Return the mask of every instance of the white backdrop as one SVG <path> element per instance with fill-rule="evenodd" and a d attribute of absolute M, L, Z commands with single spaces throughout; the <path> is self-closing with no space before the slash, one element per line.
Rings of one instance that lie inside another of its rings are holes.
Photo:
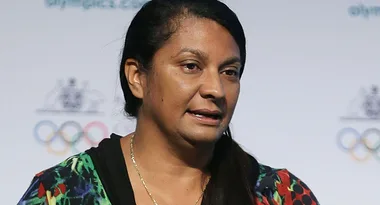
<path fill-rule="evenodd" d="M 235 138 L 260 161 L 271 166 L 287 168 L 307 183 L 323 205 L 380 205 L 378 198 L 380 180 L 380 149 L 375 149 L 380 143 L 379 127 L 380 107 L 380 98 L 377 94 L 376 86 L 380 86 L 380 0 L 355 1 L 351 0 L 288 1 L 229 0 L 225 2 L 233 8 L 241 19 L 246 31 L 248 52 L 246 69 L 242 79 L 241 97 L 232 123 L 232 128 Z M 0 147 L 1 170 L 0 177 L 1 204 L 15 204 L 27 188 L 34 174 L 61 161 L 67 157 L 92 145 L 89 139 L 100 140 L 104 134 L 112 132 L 123 134 L 132 131 L 134 123 L 123 116 L 121 94 L 117 77 L 118 63 L 125 33 L 131 19 L 137 10 L 132 7 L 140 4 L 138 0 L 112 1 L 118 4 L 123 4 L 123 8 L 110 8 L 111 4 L 104 0 L 102 4 L 93 4 L 102 1 L 58 0 L 40 1 L 20 0 L 16 1 L 2 1 L 0 8 L 0 89 L 2 105 L 0 109 L 0 125 L 2 136 Z M 49 137 L 50 130 L 64 125 L 73 127 L 67 133 L 75 133 L 75 128 L 89 132 L 87 140 L 83 139 L 73 146 L 67 147 L 58 139 L 54 139 L 51 144 L 43 144 Z M 342 148 L 354 145 L 356 137 L 362 137 L 368 148 L 359 143 L 350 153 Z M 72 101 L 64 102 L 65 92 L 72 93 L 77 92 Z M 343 133 L 341 147 L 338 142 L 338 134 L 343 128 L 352 131 Z"/>

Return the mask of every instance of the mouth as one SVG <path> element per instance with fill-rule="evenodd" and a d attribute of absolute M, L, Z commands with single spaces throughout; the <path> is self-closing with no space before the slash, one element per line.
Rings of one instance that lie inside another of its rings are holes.
<path fill-rule="evenodd" d="M 187 110 L 187 114 L 188 113 L 199 119 L 205 120 L 220 121 L 223 117 L 223 113 L 221 111 L 217 110 L 200 109 L 198 110 Z"/>

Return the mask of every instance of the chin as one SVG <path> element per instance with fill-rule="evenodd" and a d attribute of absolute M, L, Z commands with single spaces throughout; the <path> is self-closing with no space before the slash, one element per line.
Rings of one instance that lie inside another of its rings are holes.
<path fill-rule="evenodd" d="M 206 144 L 214 144 L 219 140 L 222 135 L 222 132 L 218 131 L 217 131 L 214 127 L 213 130 L 207 130 L 201 129 L 197 130 L 193 129 L 183 133 L 181 135 L 184 139 L 186 141 L 193 145 Z"/>

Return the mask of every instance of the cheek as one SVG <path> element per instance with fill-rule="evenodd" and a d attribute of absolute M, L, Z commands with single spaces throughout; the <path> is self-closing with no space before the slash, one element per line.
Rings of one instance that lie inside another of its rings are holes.
<path fill-rule="evenodd" d="M 150 88 L 151 88 L 150 93 L 150 97 L 153 104 L 156 109 L 166 110 L 170 110 L 174 111 L 170 114 L 174 114 L 175 110 L 181 109 L 185 109 L 189 101 L 192 97 L 193 92 L 194 88 L 194 83 L 190 83 L 185 81 L 181 77 L 179 73 L 174 72 L 166 75 L 160 75 L 156 76 L 155 80 L 151 83 Z M 161 108 L 165 107 L 165 109 Z"/>
<path fill-rule="evenodd" d="M 149 80 L 147 86 L 147 93 L 146 91 L 147 100 L 143 100 L 145 101 L 144 103 L 149 107 L 153 107 L 153 109 L 157 109 L 161 107 L 163 102 L 164 102 L 164 98 L 162 86 L 160 82 L 157 74 L 154 74 L 154 77 Z"/>
<path fill-rule="evenodd" d="M 197 90 L 197 82 L 194 81 L 194 79 L 186 78 L 182 72 L 178 71 L 174 71 L 169 74 L 170 75 L 165 75 L 165 77 L 163 80 L 165 88 L 165 98 L 169 98 L 168 99 L 171 103 L 180 105 L 187 104 L 192 97 L 193 97 Z"/>
<path fill-rule="evenodd" d="M 228 109 L 234 109 L 237 103 L 239 97 L 240 91 L 240 86 L 232 86 L 228 89 L 226 89 L 226 98 Z"/>

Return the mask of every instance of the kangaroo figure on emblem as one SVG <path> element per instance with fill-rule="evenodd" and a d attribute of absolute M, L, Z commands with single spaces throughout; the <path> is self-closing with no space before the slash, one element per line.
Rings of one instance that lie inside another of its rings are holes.
<path fill-rule="evenodd" d="M 372 86 L 371 91 L 371 93 L 367 94 L 364 100 L 363 106 L 364 106 L 365 111 L 366 115 L 370 118 L 380 118 L 380 98 L 377 86 Z"/>

